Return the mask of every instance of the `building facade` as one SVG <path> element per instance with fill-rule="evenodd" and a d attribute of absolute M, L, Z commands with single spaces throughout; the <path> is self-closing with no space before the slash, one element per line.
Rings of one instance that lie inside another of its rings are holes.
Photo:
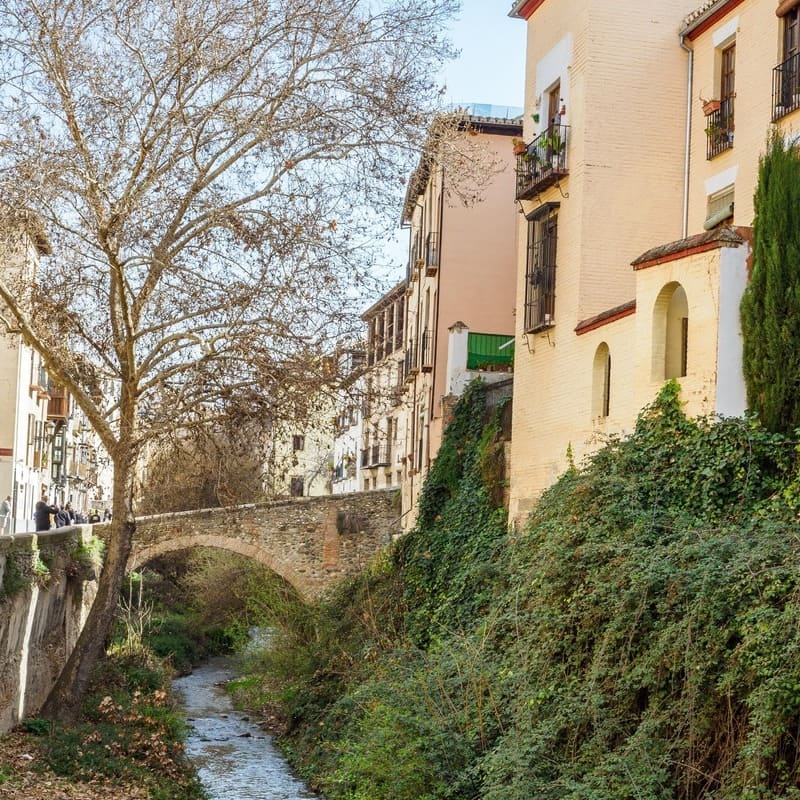
<path fill-rule="evenodd" d="M 519 121 L 466 115 L 460 132 L 487 162 L 495 164 L 491 175 L 475 188 L 474 202 L 465 203 L 452 186 L 463 179 L 435 142 L 429 142 L 409 183 L 402 214 L 402 224 L 408 228 L 410 245 L 406 285 L 406 315 L 403 370 L 404 446 L 402 477 L 403 527 L 408 528 L 414 524 L 416 503 L 424 478 L 439 448 L 456 386 L 463 391 L 464 381 L 453 383 L 455 372 L 466 377 L 469 340 L 474 347 L 472 371 L 493 378 L 512 368 L 515 291 L 515 242 L 519 215 L 513 201 L 515 178 L 512 140 L 523 132 Z"/>
<path fill-rule="evenodd" d="M 539 494 L 565 470 L 571 457 L 579 461 L 612 435 L 631 431 L 640 412 L 667 379 L 678 379 L 688 414 L 738 415 L 745 411 L 738 308 L 747 279 L 758 160 L 772 125 L 793 136 L 798 124 L 797 3 L 768 0 L 717 0 L 700 5 L 678 0 L 645 7 L 636 2 L 591 0 L 518 0 L 510 13 L 528 24 L 525 151 L 518 156 L 516 197 L 527 219 L 518 244 L 516 349 L 510 513 L 515 520 L 526 516 Z"/>
<path fill-rule="evenodd" d="M 89 508 L 104 508 L 110 505 L 113 470 L 107 455 L 85 417 L 65 388 L 53 382 L 41 357 L 16 334 L 0 335 L 0 501 L 11 495 L 11 518 L 8 527 L 10 533 L 34 530 L 34 506 L 44 494 L 51 503 L 63 505 L 69 502 L 75 512 L 86 516 Z M 28 212 L 10 213 L 3 214 L 0 241 L 0 267 L 8 284 L 18 291 L 24 291 L 36 281 L 39 258 L 50 254 L 49 243 L 36 221 Z"/>

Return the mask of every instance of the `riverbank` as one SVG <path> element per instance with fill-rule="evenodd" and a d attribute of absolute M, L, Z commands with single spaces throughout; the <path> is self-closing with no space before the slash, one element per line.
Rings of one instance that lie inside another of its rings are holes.
<path fill-rule="evenodd" d="M 103 780 L 95 778 L 88 782 L 75 782 L 74 778 L 56 775 L 53 771 L 43 767 L 45 760 L 40 744 L 41 737 L 16 729 L 0 739 L 0 796 L 5 800 L 105 800 L 109 797 L 114 796 L 128 800 L 137 800 L 148 796 L 138 785 L 114 779 Z"/>
<path fill-rule="evenodd" d="M 113 796 L 125 800 L 204 800 L 205 796 L 194 769 L 185 756 L 186 727 L 182 712 L 169 691 L 172 671 L 144 648 L 117 648 L 97 668 L 79 720 L 74 725 L 64 726 L 41 719 L 30 719 L 0 740 L 0 798 L 88 800 Z"/>

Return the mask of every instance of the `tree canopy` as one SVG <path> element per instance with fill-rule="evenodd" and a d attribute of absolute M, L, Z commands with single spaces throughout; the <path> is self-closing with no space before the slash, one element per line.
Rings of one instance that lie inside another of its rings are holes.
<path fill-rule="evenodd" d="M 450 47 L 441 35 L 456 0 L 323 0 L 312 5 L 301 0 L 173 0 L 0 0 L 0 203 L 39 220 L 53 248 L 36 277 L 0 270 L 0 321 L 40 353 L 54 379 L 68 389 L 93 425 L 114 462 L 114 522 L 99 594 L 78 646 L 45 711 L 64 716 L 75 710 L 91 659 L 100 652 L 135 529 L 132 489 L 136 457 L 146 440 L 232 414 L 273 419 L 294 412 L 313 391 L 319 356 L 367 280 L 362 210 L 395 205 L 408 158 L 418 147 L 437 98 L 436 74 Z"/>

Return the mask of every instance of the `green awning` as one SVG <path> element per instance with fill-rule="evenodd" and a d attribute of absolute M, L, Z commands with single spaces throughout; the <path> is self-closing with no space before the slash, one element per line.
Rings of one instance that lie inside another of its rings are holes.
<path fill-rule="evenodd" d="M 486 334 L 469 332 L 468 337 L 468 348 L 467 369 L 484 369 L 494 366 L 509 366 L 513 365 L 514 349 L 514 336 L 510 334 Z"/>

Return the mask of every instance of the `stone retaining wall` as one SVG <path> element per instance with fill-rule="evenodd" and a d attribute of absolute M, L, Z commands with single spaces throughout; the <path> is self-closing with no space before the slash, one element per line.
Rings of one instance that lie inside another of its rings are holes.
<path fill-rule="evenodd" d="M 92 535 L 92 525 L 81 525 L 35 534 L 31 533 L 0 537 L 0 732 L 4 732 L 40 708 L 73 648 L 96 592 L 95 576 L 78 557 L 81 545 L 88 545 Z"/>

